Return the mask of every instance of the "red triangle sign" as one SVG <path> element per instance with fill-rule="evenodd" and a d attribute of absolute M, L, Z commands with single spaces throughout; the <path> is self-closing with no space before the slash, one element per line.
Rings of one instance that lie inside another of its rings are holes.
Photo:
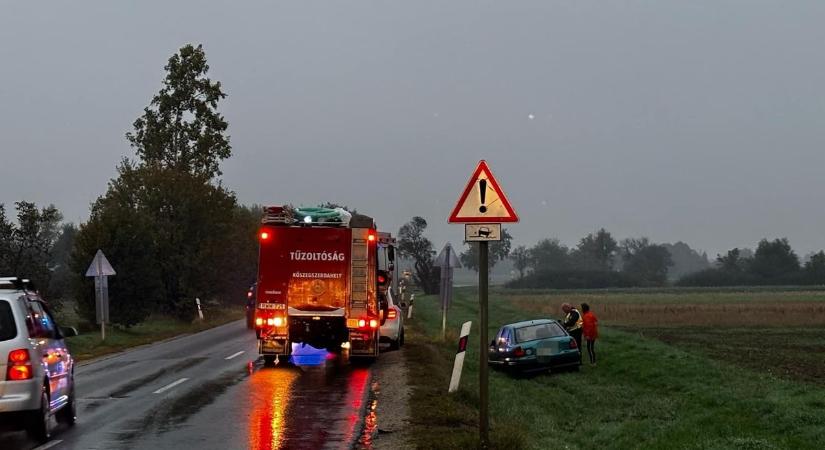
<path fill-rule="evenodd" d="M 485 223 L 518 222 L 518 217 L 506 197 L 503 191 L 484 160 L 481 160 L 478 165 L 451 214 L 448 220 L 449 223 Z"/>

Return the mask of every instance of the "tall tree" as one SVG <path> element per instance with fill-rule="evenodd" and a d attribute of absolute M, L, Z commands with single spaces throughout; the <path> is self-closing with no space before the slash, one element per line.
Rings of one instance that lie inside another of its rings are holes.
<path fill-rule="evenodd" d="M 602 228 L 595 233 L 591 233 L 581 239 L 577 247 L 572 255 L 578 266 L 584 269 L 606 271 L 612 270 L 613 258 L 618 247 L 617 243 L 610 233 Z"/>
<path fill-rule="evenodd" d="M 561 244 L 559 240 L 555 239 L 545 239 L 541 240 L 529 250 L 531 265 L 535 272 L 556 271 L 569 269 L 570 265 L 570 255 L 567 247 Z"/>
<path fill-rule="evenodd" d="M 127 139 L 135 150 L 138 157 L 144 164 L 191 174 L 203 180 L 208 180 L 220 175 L 220 161 L 231 156 L 231 147 L 226 132 L 228 124 L 217 110 L 218 102 L 226 97 L 219 82 L 214 82 L 207 77 L 209 67 L 202 46 L 194 47 L 190 44 L 183 47 L 168 60 L 162 89 L 154 96 L 142 115 L 133 123 L 134 131 L 127 133 Z"/>
<path fill-rule="evenodd" d="M 825 251 L 820 251 L 810 256 L 804 267 L 808 281 L 809 282 L 815 284 L 825 284 Z"/>
<path fill-rule="evenodd" d="M 398 250 L 402 256 L 413 259 L 414 263 L 414 281 L 426 294 L 433 294 L 438 292 L 439 286 L 439 273 L 434 264 L 434 259 L 435 253 L 432 242 L 423 234 L 427 227 L 427 223 L 425 219 L 419 216 L 415 216 L 407 223 L 400 228 L 398 235 Z"/>
<path fill-rule="evenodd" d="M 791 247 L 787 238 L 783 238 L 770 241 L 762 239 L 759 243 L 749 268 L 752 273 L 764 279 L 770 279 L 780 277 L 800 271 L 800 266 L 799 259 Z"/>
<path fill-rule="evenodd" d="M 51 277 L 51 253 L 54 245 L 60 233 L 59 229 L 62 215 L 53 204 L 39 209 L 34 203 L 23 201 L 15 203 L 17 215 L 16 224 L 7 219 L 4 205 L 0 204 L 0 273 L 29 278 L 42 290 L 47 290 Z"/>
<path fill-rule="evenodd" d="M 525 273 L 529 266 L 530 262 L 530 257 L 528 249 L 524 245 L 520 245 L 513 249 L 510 256 L 511 259 L 515 268 L 519 273 L 519 279 L 524 278 Z"/>
<path fill-rule="evenodd" d="M 219 101 L 226 97 L 219 82 L 214 82 L 207 77 L 208 67 L 202 47 L 187 45 L 169 59 L 162 88 L 134 124 L 134 131 L 125 135 L 138 156 L 136 161 L 124 159 L 118 167 L 118 177 L 110 182 L 108 192 L 95 203 L 89 222 L 81 227 L 73 259 L 76 266 L 92 256 L 98 247 L 103 249 L 119 274 L 110 281 L 113 302 L 149 302 L 154 309 L 171 313 L 181 318 L 192 318 L 194 297 L 227 301 L 239 297 L 250 281 L 254 270 L 254 222 L 247 211 L 239 210 L 234 194 L 225 188 L 216 177 L 220 175 L 220 162 L 231 155 L 226 122 L 217 110 Z M 123 324 L 128 326 L 142 320 L 144 310 L 136 307 L 138 312 L 129 316 L 123 313 Z M 80 280 L 77 293 L 89 304 L 91 293 L 88 281 Z M 148 284 L 140 290 L 140 282 Z"/>
<path fill-rule="evenodd" d="M 488 268 L 491 269 L 500 261 L 505 260 L 509 256 L 512 244 L 512 237 L 507 229 L 502 229 L 501 241 L 494 241 L 489 243 L 488 264 Z M 479 245 L 475 242 L 467 242 L 468 248 L 459 256 L 463 266 L 478 272 L 479 268 Z"/>
<path fill-rule="evenodd" d="M 624 263 L 622 271 L 635 277 L 643 284 L 648 285 L 663 285 L 667 280 L 668 268 L 673 265 L 671 257 L 667 249 L 661 245 L 651 244 L 647 238 L 633 239 L 627 239 L 622 242 L 622 256 Z"/>

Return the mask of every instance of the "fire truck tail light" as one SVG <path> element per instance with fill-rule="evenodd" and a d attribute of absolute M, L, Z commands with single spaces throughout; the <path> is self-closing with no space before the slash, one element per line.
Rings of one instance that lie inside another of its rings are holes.
<path fill-rule="evenodd" d="M 378 327 L 378 321 L 374 319 L 371 319 L 369 322 L 370 328 L 372 328 L 374 329 Z"/>
<path fill-rule="evenodd" d="M 272 236 L 270 232 L 266 230 L 262 230 L 259 234 L 259 238 L 262 242 L 270 240 L 270 239 Z"/>
<path fill-rule="evenodd" d="M 33 370 L 30 358 L 29 351 L 26 349 L 17 349 L 10 352 L 8 356 L 8 366 L 6 376 L 6 380 L 11 381 L 28 380 L 33 378 Z"/>
<path fill-rule="evenodd" d="M 375 234 L 370 233 L 368 236 L 368 241 L 371 242 L 375 242 L 376 238 Z"/>
<path fill-rule="evenodd" d="M 366 327 L 367 323 L 365 319 L 359 319 L 358 324 L 359 328 L 363 328 Z"/>
<path fill-rule="evenodd" d="M 276 327 L 280 327 L 284 326 L 286 321 L 281 317 L 275 317 L 273 320 L 273 325 Z"/>
<path fill-rule="evenodd" d="M 255 322 L 258 327 L 262 326 L 264 323 L 264 319 L 260 317 L 257 317 Z"/>

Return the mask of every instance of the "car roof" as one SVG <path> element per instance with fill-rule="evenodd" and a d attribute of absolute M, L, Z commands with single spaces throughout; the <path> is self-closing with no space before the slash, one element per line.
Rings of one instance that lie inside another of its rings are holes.
<path fill-rule="evenodd" d="M 510 324 L 503 325 L 503 327 L 521 328 L 522 327 L 550 323 L 556 323 L 556 320 L 550 319 L 544 318 L 546 319 L 537 319 L 518 322 Z"/>

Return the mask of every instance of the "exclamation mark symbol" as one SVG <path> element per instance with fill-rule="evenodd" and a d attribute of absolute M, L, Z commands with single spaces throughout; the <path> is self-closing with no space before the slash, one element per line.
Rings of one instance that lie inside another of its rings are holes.
<path fill-rule="evenodd" d="M 486 200 L 486 195 L 487 181 L 488 180 L 484 179 L 479 180 L 479 184 L 480 202 L 481 204 L 479 208 L 480 213 L 487 213 Z"/>

